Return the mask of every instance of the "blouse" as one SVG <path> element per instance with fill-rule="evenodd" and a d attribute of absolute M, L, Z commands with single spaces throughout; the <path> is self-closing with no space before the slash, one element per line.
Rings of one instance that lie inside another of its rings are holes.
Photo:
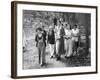
<path fill-rule="evenodd" d="M 65 29 L 65 38 L 70 39 L 72 38 L 72 30 Z"/>

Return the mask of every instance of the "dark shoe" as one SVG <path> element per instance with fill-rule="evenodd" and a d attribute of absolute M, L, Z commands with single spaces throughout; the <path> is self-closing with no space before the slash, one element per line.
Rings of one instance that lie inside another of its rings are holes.
<path fill-rule="evenodd" d="M 67 59 L 68 59 L 72 57 L 72 56 L 67 57 L 67 56 L 64 57 Z"/>
<path fill-rule="evenodd" d="M 54 57 L 52 56 L 49 58 L 52 59 Z"/>
<path fill-rule="evenodd" d="M 45 65 L 43 64 L 43 63 L 39 65 L 41 66 Z"/>
<path fill-rule="evenodd" d="M 47 63 L 44 62 L 39 65 L 42 66 L 43 66 Z"/>
<path fill-rule="evenodd" d="M 57 61 L 61 59 L 60 57 L 57 57 L 56 61 L 57 59 Z"/>
<path fill-rule="evenodd" d="M 65 56 L 63 56 L 67 59 L 69 57 Z"/>

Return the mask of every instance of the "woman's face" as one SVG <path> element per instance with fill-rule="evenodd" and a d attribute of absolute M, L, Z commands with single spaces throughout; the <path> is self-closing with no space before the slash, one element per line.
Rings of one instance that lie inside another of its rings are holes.
<path fill-rule="evenodd" d="M 68 29 L 68 24 L 65 24 L 65 28 Z"/>
<path fill-rule="evenodd" d="M 52 27 L 49 31 L 50 36 L 52 33 L 52 29 L 53 31 Z"/>
<path fill-rule="evenodd" d="M 43 32 L 39 30 L 38 29 L 37 33 L 40 34 Z"/>
<path fill-rule="evenodd" d="M 78 26 L 74 26 L 74 29 L 78 28 L 76 27 Z"/>

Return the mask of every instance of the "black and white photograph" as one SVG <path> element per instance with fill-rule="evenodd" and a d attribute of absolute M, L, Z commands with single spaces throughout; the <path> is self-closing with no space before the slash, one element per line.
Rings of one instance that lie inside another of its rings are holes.
<path fill-rule="evenodd" d="M 23 10 L 23 48 L 23 69 L 33 69 L 50 68 L 69 67 L 74 67 L 87 66 L 91 66 L 91 54 L 90 48 L 91 37 L 90 39 L 91 34 L 90 29 L 91 31 L 91 26 L 90 22 L 91 18 L 91 14 L 87 13 L 79 13 L 61 12 L 42 11 L 27 10 Z"/>
<path fill-rule="evenodd" d="M 12 54 L 12 76 L 17 77 L 32 77 L 37 76 L 35 77 L 42 76 L 47 76 L 51 75 L 54 76 L 66 74 L 66 75 L 79 74 L 83 74 L 96 73 L 97 71 L 97 21 L 97 7 L 95 6 L 90 6 L 72 5 L 58 4 L 46 3 L 18 2 L 13 2 L 12 5 L 13 6 L 12 11 L 13 18 L 12 19 L 12 49 L 13 47 Z"/>

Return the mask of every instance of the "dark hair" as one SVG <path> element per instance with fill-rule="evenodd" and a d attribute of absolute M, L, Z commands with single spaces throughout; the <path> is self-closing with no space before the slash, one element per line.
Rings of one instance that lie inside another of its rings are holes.
<path fill-rule="evenodd" d="M 42 31 L 42 28 L 38 27 L 36 30 L 37 33 L 38 29 L 40 31 Z"/>
<path fill-rule="evenodd" d="M 76 27 L 77 27 L 77 24 L 73 25 Z"/>
<path fill-rule="evenodd" d="M 68 24 L 64 24 L 67 26 L 68 26 Z"/>

